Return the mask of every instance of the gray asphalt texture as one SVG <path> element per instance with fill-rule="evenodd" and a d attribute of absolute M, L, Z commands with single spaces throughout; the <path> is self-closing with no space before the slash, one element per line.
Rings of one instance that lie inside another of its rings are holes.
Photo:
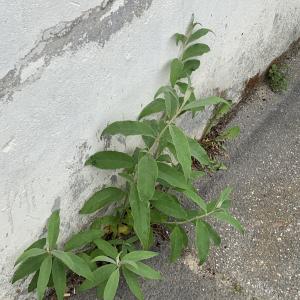
<path fill-rule="evenodd" d="M 220 172 L 196 183 L 200 195 L 207 199 L 213 199 L 227 186 L 231 186 L 234 190 L 232 198 L 232 211 L 245 227 L 246 233 L 242 236 L 227 225 L 214 223 L 222 236 L 222 244 L 220 248 L 213 248 L 207 263 L 203 266 L 199 266 L 192 244 L 181 259 L 173 265 L 168 262 L 169 247 L 167 242 L 162 242 L 157 249 L 161 255 L 151 261 L 151 265 L 162 272 L 164 279 L 161 281 L 146 281 L 142 283 L 145 299 L 157 300 L 236 299 L 300 299 L 300 188 L 300 53 L 286 61 L 289 68 L 289 89 L 281 94 L 275 94 L 264 84 L 258 87 L 254 93 L 240 109 L 229 125 L 239 125 L 241 129 L 241 136 L 227 145 L 228 157 L 224 160 L 229 170 Z M 130 300 L 134 298 L 122 283 L 116 300 Z M 74 296 L 72 300 L 89 300 L 96 299 L 95 292 L 91 291 L 86 294 Z M 193 227 L 188 227 L 189 235 L 193 236 Z"/>

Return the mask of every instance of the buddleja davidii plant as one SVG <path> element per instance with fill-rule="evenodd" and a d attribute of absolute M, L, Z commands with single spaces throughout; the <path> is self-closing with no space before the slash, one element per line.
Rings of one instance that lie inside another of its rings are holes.
<path fill-rule="evenodd" d="M 88 265 L 86 263 L 82 258 L 72 252 L 59 250 L 57 248 L 57 241 L 59 234 L 60 221 L 59 212 L 55 210 L 49 218 L 47 227 L 48 229 L 46 238 L 39 239 L 26 249 L 16 261 L 15 265 L 18 265 L 12 279 L 12 283 L 29 276 L 34 273 L 28 287 L 28 293 L 37 290 L 37 299 L 43 299 L 47 287 L 54 287 L 58 300 L 63 300 L 66 287 L 66 272 L 69 270 L 90 280 L 94 280 L 94 276 Z"/>
<path fill-rule="evenodd" d="M 170 85 L 164 86 L 158 89 L 153 101 L 142 110 L 137 121 L 120 121 L 112 123 L 104 129 L 102 135 L 121 135 L 126 136 L 141 135 L 145 144 L 143 148 L 137 148 L 132 155 L 115 151 L 104 151 L 96 153 L 89 158 L 86 164 L 105 169 L 124 169 L 120 174 L 127 182 L 126 192 L 118 188 L 104 188 L 98 195 L 112 189 L 122 196 L 116 198 L 114 195 L 105 197 L 93 197 L 86 203 L 81 212 L 87 213 L 87 207 L 92 206 L 97 209 L 102 208 L 104 204 L 115 202 L 121 200 L 124 211 L 123 215 L 133 219 L 130 225 L 145 249 L 149 248 L 153 239 L 151 225 L 158 223 L 165 224 L 171 228 L 172 261 L 177 258 L 187 244 L 187 237 L 181 225 L 190 222 L 196 224 L 196 244 L 198 249 L 200 262 L 204 262 L 208 254 L 210 238 L 217 244 L 220 239 L 215 230 L 204 220 L 211 216 L 229 223 L 241 231 L 243 230 L 238 221 L 231 216 L 228 210 L 229 200 L 229 194 L 226 189 L 220 197 L 219 201 L 213 201 L 207 204 L 197 193 L 192 184 L 193 180 L 197 174 L 191 168 L 191 158 L 194 157 L 204 165 L 209 165 L 211 162 L 207 154 L 197 141 L 186 135 L 176 124 L 177 118 L 186 112 L 194 115 L 209 105 L 224 104 L 230 106 L 229 102 L 219 97 L 213 97 L 197 100 L 191 82 L 191 75 L 200 65 L 200 61 L 196 58 L 210 51 L 208 46 L 197 42 L 199 38 L 207 34 L 210 30 L 203 28 L 196 30 L 197 23 L 192 21 L 185 35 L 181 34 L 176 34 L 177 43 L 181 42 L 181 52 L 179 56 L 171 61 L 170 74 Z M 185 210 L 176 197 L 175 191 L 183 194 L 197 205 L 200 209 L 192 211 Z M 153 113 L 162 113 L 162 117 L 158 119 L 148 119 Z M 120 224 L 126 219 L 120 218 Z M 228 196 L 225 200 L 224 193 Z"/>

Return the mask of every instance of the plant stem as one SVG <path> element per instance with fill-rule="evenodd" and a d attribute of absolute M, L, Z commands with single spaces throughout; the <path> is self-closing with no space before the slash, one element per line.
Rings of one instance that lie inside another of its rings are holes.
<path fill-rule="evenodd" d="M 214 210 L 210 212 L 203 215 L 194 217 L 190 219 L 183 221 L 178 221 L 168 222 L 164 222 L 164 224 L 184 224 L 195 221 L 199 219 L 202 219 L 209 216 L 210 215 L 220 210 Z"/>

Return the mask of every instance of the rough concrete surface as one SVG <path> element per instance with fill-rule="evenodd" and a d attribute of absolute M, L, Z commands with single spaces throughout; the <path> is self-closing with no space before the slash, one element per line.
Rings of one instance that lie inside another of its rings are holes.
<path fill-rule="evenodd" d="M 300 239 L 299 231 L 300 213 L 299 209 L 300 199 L 300 52 L 296 56 L 286 60 L 289 67 L 289 90 L 282 94 L 275 94 L 264 84 L 244 103 L 231 123 L 239 125 L 241 129 L 240 137 L 228 145 L 229 159 L 225 160 L 229 171 L 217 173 L 211 177 L 197 183 L 199 193 L 207 199 L 211 199 L 218 195 L 225 186 L 230 186 L 234 189 L 232 205 L 234 214 L 244 225 L 246 233 L 242 236 L 227 226 L 218 224 L 223 241 L 220 248 L 214 248 L 208 262 L 202 267 L 198 266 L 194 250 L 187 251 L 182 259 L 177 263 L 172 265 L 167 262 L 168 246 L 164 242 L 158 249 L 162 255 L 152 261 L 152 265 L 163 273 L 164 281 L 143 282 L 145 299 L 159 300 L 234 299 L 300 299 Z M 128 300 L 134 299 L 123 285 L 119 290 L 117 299 Z M 74 296 L 72 300 L 91 300 L 96 298 L 92 290 L 89 294 Z M 192 237 L 193 228 L 189 228 L 189 232 Z"/>

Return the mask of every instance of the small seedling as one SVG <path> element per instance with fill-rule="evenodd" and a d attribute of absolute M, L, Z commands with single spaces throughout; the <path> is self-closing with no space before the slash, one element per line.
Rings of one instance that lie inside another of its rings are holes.
<path fill-rule="evenodd" d="M 285 75 L 283 72 L 281 67 L 277 64 L 272 64 L 272 65 L 269 70 L 268 75 L 268 80 L 270 87 L 272 91 L 277 93 L 280 92 L 287 90 L 288 83 Z"/>

